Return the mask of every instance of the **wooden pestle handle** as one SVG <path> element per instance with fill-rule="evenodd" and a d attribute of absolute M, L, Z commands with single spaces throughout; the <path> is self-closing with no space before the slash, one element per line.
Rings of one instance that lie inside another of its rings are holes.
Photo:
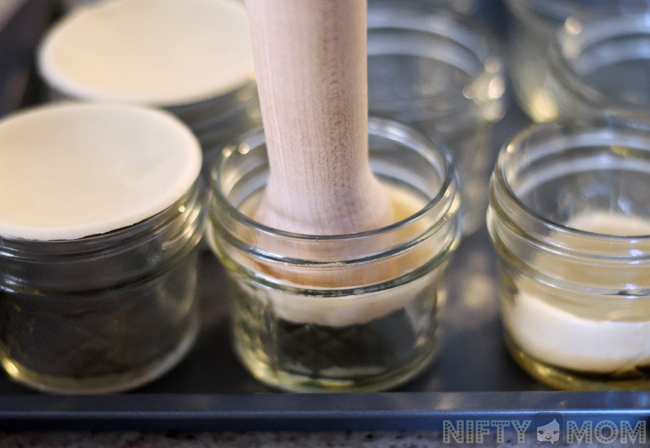
<path fill-rule="evenodd" d="M 366 0 L 246 0 L 254 53 L 254 60 L 270 163 L 270 178 L 263 198 L 254 218 L 265 225 L 290 232 L 315 235 L 333 235 L 354 233 L 378 228 L 393 223 L 393 214 L 387 191 L 371 173 L 368 161 L 367 102 Z"/>

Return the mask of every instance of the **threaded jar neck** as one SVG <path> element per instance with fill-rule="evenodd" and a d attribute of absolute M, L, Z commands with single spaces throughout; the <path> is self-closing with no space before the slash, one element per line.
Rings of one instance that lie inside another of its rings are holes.
<path fill-rule="evenodd" d="M 535 126 L 523 132 L 501 150 L 490 186 L 490 207 L 488 213 L 488 230 L 498 252 L 518 271 L 562 288 L 599 291 L 603 294 L 636 296 L 650 290 L 650 282 L 647 273 L 650 268 L 650 211 L 647 207 L 647 192 L 650 187 L 650 137 L 644 131 L 620 125 L 592 123 L 590 127 L 554 123 Z M 597 230 L 607 227 L 607 232 Z"/>
<path fill-rule="evenodd" d="M 458 210 L 460 199 L 453 169 L 448 157 L 441 145 L 402 125 L 387 120 L 369 119 L 370 167 L 378 178 L 407 190 L 422 199 L 424 207 L 408 218 L 383 228 L 358 234 L 321 236 L 289 233 L 268 227 L 254 221 L 237 209 L 246 199 L 263 188 L 268 180 L 268 162 L 263 131 L 249 133 L 225 149 L 211 172 L 211 196 L 209 202 L 209 238 L 214 249 L 239 260 L 255 260 L 264 264 L 297 270 L 304 279 L 318 277 L 318 272 L 349 271 L 386 263 L 400 264 L 399 260 L 408 260 L 411 272 L 435 258 L 437 264 L 442 263 L 457 246 L 460 238 L 460 231 Z M 423 259 L 419 255 L 423 246 L 430 246 L 433 252 Z M 359 287 L 352 278 L 349 287 Z"/>
<path fill-rule="evenodd" d="M 0 274 L 0 288 L 7 290 L 26 289 L 34 291 L 72 293 L 114 288 L 159 274 L 192 251 L 201 239 L 205 225 L 205 215 L 203 206 L 205 195 L 204 181 L 200 176 L 190 190 L 174 204 L 161 212 L 139 223 L 103 234 L 90 236 L 75 240 L 36 241 L 16 238 L 0 237 L 0 262 L 4 268 Z"/>
<path fill-rule="evenodd" d="M 611 5 L 582 16 L 577 15 L 568 18 L 551 43 L 549 54 L 551 73 L 549 84 L 557 100 L 560 114 L 566 117 L 603 115 L 618 121 L 626 120 L 647 121 L 647 113 L 650 109 L 650 94 L 647 88 L 648 67 L 650 59 L 650 25 L 648 5 L 644 3 L 629 2 L 626 7 Z"/>

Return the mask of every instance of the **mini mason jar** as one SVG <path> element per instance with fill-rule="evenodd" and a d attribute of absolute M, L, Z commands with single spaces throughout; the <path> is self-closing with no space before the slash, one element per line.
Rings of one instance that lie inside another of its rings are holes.
<path fill-rule="evenodd" d="M 585 14 L 626 2 L 623 0 L 505 0 L 510 13 L 509 28 L 509 64 L 514 92 L 520 106 L 535 122 L 548 122 L 558 117 L 555 102 L 547 86 L 549 67 L 548 48 L 557 31 L 568 17 Z"/>
<path fill-rule="evenodd" d="M 192 347 L 199 329 L 198 311 L 195 296 L 197 273 L 197 247 L 204 229 L 203 208 L 205 189 L 200 175 L 200 148 L 188 129 L 172 117 L 159 111 L 125 106 L 66 104 L 23 112 L 0 123 L 0 362 L 11 379 L 37 390 L 61 393 L 105 393 L 129 390 L 156 379 L 176 365 Z"/>
<path fill-rule="evenodd" d="M 414 9 L 399 5 L 370 7 L 368 11 L 368 77 L 369 109 L 371 114 L 405 123 L 435 138 L 441 138 L 450 150 L 459 175 L 462 200 L 462 223 L 464 235 L 472 233 L 483 224 L 487 202 L 487 185 L 493 164 L 494 154 L 491 143 L 493 124 L 502 118 L 504 111 L 505 89 L 504 68 L 498 54 L 497 43 L 488 31 L 467 18 L 441 13 L 433 13 L 423 8 Z"/>
<path fill-rule="evenodd" d="M 647 122 L 650 111 L 650 90 L 648 82 L 650 75 L 650 11 L 646 3 L 642 8 L 632 8 L 612 14 L 595 14 L 584 18 L 570 17 L 552 42 L 550 53 L 550 73 L 547 86 L 559 116 L 587 118 L 603 115 L 614 120 L 641 120 Z"/>
<path fill-rule="evenodd" d="M 39 73 L 50 88 L 52 98 L 92 102 L 104 102 L 142 105 L 162 108 L 172 113 L 187 125 L 199 139 L 208 164 L 228 141 L 261 124 L 261 115 L 254 74 L 252 52 L 245 9 L 242 3 L 230 0 L 148 0 L 86 1 L 87 4 L 72 11 L 50 29 L 39 47 L 37 63 Z"/>
<path fill-rule="evenodd" d="M 380 7 L 396 8 L 396 6 L 403 10 L 408 10 L 420 12 L 439 12 L 443 11 L 456 13 L 466 15 L 471 15 L 477 12 L 479 5 L 479 0 L 402 0 L 398 3 L 393 0 L 367 0 L 367 4 L 369 9 Z"/>
<path fill-rule="evenodd" d="M 451 167 L 441 147 L 425 137 L 395 122 L 371 118 L 369 126 L 370 165 L 374 173 L 389 189 L 397 215 L 404 216 L 398 223 L 373 231 L 341 236 L 314 236 L 289 233 L 266 227 L 250 219 L 268 179 L 268 160 L 262 130 L 247 134 L 225 149 L 211 172 L 208 239 L 212 249 L 227 268 L 232 311 L 232 339 L 236 355 L 257 379 L 272 387 L 293 391 L 374 391 L 387 389 L 406 382 L 429 365 L 438 351 L 440 334 L 440 313 L 445 297 L 444 277 L 450 257 L 460 240 L 459 195 Z M 334 278 L 338 286 L 330 285 Z"/>
<path fill-rule="evenodd" d="M 491 184 L 488 229 L 498 255 L 501 309 L 507 346 L 516 362 L 532 376 L 555 388 L 573 390 L 650 389 L 650 200 L 650 132 L 620 125 L 602 125 L 593 122 L 590 126 L 574 127 L 552 124 L 539 125 L 522 133 L 501 151 Z"/>

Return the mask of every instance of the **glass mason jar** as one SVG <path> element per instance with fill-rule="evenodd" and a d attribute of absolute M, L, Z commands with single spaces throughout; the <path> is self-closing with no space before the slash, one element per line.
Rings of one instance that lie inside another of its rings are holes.
<path fill-rule="evenodd" d="M 514 91 L 519 104 L 526 113 L 536 122 L 550 121 L 558 117 L 555 103 L 546 85 L 549 72 L 548 48 L 556 32 L 569 16 L 578 16 L 591 13 L 603 8 L 625 3 L 625 0 L 505 0 L 510 13 L 509 28 L 509 67 Z"/>
<path fill-rule="evenodd" d="M 161 108 L 173 114 L 187 125 L 198 138 L 204 153 L 204 166 L 208 166 L 227 142 L 248 130 L 261 125 L 261 113 L 254 74 L 252 54 L 244 5 L 230 0 L 188 1 L 184 5 L 185 14 L 178 18 L 167 12 L 175 1 L 126 0 L 115 2 L 82 0 L 83 7 L 75 8 L 55 24 L 46 34 L 38 49 L 37 60 L 38 72 L 48 87 L 50 99 L 131 104 Z M 204 24 L 216 21 L 212 31 Z M 124 36 L 131 40 L 126 46 Z M 75 47 L 75 41 L 84 43 Z M 75 4 L 81 0 L 71 0 Z"/>
<path fill-rule="evenodd" d="M 467 18 L 441 13 L 432 13 L 422 8 L 416 10 L 394 5 L 390 7 L 370 7 L 368 11 L 368 76 L 369 110 L 371 115 L 392 119 L 409 125 L 434 138 L 441 138 L 450 150 L 459 175 L 462 200 L 462 223 L 464 235 L 472 233 L 483 224 L 487 202 L 487 186 L 494 159 L 491 141 L 493 126 L 504 115 L 505 91 L 504 68 L 498 54 L 497 42 L 483 27 Z"/>
<path fill-rule="evenodd" d="M 534 377 L 556 388 L 572 390 L 650 389 L 650 210 L 648 196 L 650 183 L 650 132 L 621 125 L 593 124 L 579 127 L 556 124 L 539 125 L 520 134 L 501 151 L 491 183 L 488 229 L 498 255 L 501 309 L 507 345 L 516 362 Z"/>
<path fill-rule="evenodd" d="M 398 7 L 401 9 L 423 12 L 437 12 L 444 11 L 457 13 L 467 15 L 472 15 L 476 13 L 479 7 L 479 0 L 401 0 L 397 2 L 394 0 L 367 0 L 368 9 L 372 9 L 378 7 L 386 7 L 393 8 Z"/>
<path fill-rule="evenodd" d="M 273 387 L 293 391 L 373 391 L 391 388 L 407 381 L 430 364 L 438 351 L 440 334 L 439 314 L 445 297 L 444 277 L 450 257 L 460 241 L 460 228 L 458 211 L 460 199 L 451 166 L 442 148 L 417 132 L 391 121 L 371 119 L 369 125 L 370 166 L 373 171 L 389 189 L 395 206 L 410 210 L 406 218 L 390 226 L 373 231 L 341 236 L 314 236 L 289 233 L 266 227 L 251 220 L 253 197 L 259 196 L 268 179 L 268 162 L 263 131 L 248 133 L 223 151 L 211 173 L 208 240 L 213 250 L 227 268 L 231 301 L 232 337 L 235 353 L 257 379 Z"/>
<path fill-rule="evenodd" d="M 260 104 L 255 79 L 251 77 L 246 83 L 224 94 L 200 102 L 160 107 L 174 115 L 187 125 L 199 141 L 203 152 L 204 160 L 203 164 L 204 168 L 212 165 L 220 150 L 230 141 L 247 131 L 258 127 L 262 124 Z M 75 101 L 91 101 L 87 98 L 62 93 L 50 85 L 48 94 L 51 100 L 60 102 Z"/>
<path fill-rule="evenodd" d="M 624 10 L 609 14 L 595 14 L 584 18 L 570 17 L 554 39 L 550 51 L 550 73 L 547 85 L 559 115 L 565 117 L 593 118 L 600 115 L 616 120 L 641 120 L 647 122 L 650 111 L 650 91 L 648 80 L 650 73 L 650 12 L 647 3 L 635 8 L 633 4 Z"/>
<path fill-rule="evenodd" d="M 165 108 L 186 124 L 196 136 L 203 150 L 204 160 L 203 165 L 205 169 L 213 164 L 219 152 L 227 143 L 251 129 L 259 127 L 262 123 L 260 106 L 256 82 L 252 75 L 244 84 L 216 97 L 195 103 L 171 106 Z"/>
<path fill-rule="evenodd" d="M 0 359 L 5 370 L 13 380 L 38 390 L 61 393 L 104 393 L 125 391 L 152 381 L 174 367 L 192 347 L 199 329 L 198 309 L 195 300 L 197 272 L 197 247 L 204 229 L 203 208 L 205 189 L 201 177 L 187 194 L 166 210 L 136 224 L 104 234 L 73 240 L 40 241 L 0 237 Z"/>

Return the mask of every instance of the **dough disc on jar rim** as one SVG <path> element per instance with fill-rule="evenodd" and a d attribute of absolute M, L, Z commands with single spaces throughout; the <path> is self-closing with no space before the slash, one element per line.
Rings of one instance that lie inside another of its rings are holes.
<path fill-rule="evenodd" d="M 51 86 L 70 97 L 93 101 L 127 102 L 160 106 L 173 106 L 205 100 L 232 90 L 252 80 L 253 66 L 252 51 L 245 8 L 232 0 L 114 0 L 80 8 L 66 17 L 50 30 L 39 49 L 38 64 L 40 73 Z"/>
<path fill-rule="evenodd" d="M 182 197 L 196 181 L 201 167 L 201 151 L 196 139 L 186 126 L 166 112 L 136 106 L 91 104 L 64 104 L 56 106 L 48 106 L 20 113 L 0 121 L 0 236 L 35 240 L 69 240 L 104 233 L 137 223 L 166 209 Z"/>

